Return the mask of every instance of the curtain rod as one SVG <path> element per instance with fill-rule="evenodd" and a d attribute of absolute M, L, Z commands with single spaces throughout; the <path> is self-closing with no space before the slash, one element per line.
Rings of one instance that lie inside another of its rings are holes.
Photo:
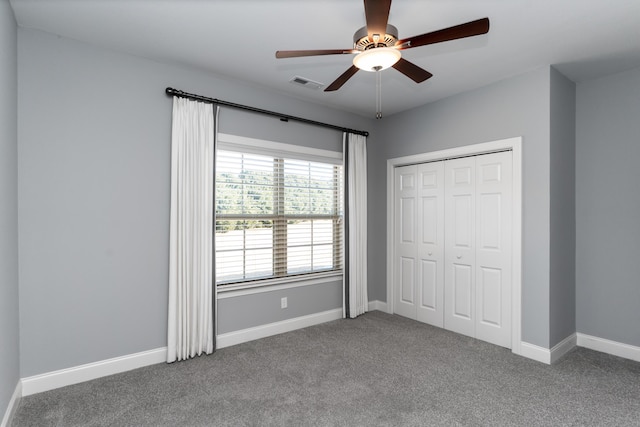
<path fill-rule="evenodd" d="M 243 105 L 217 99 L 202 96 L 185 92 L 169 87 L 167 87 L 165 93 L 170 96 L 176 96 L 195 100 L 229 107 L 268 115 L 280 118 L 280 120 L 285 121 L 291 120 L 324 127 L 365 136 L 369 136 L 369 132 L 350 129 L 334 125 L 298 117 Z"/>

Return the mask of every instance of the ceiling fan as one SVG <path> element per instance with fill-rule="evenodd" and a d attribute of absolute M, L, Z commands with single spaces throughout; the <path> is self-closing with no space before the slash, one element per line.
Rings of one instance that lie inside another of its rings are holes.
<path fill-rule="evenodd" d="M 419 84 L 433 76 L 431 73 L 401 57 L 400 51 L 416 47 L 469 37 L 484 34 L 489 31 L 489 18 L 484 18 L 455 26 L 416 36 L 398 40 L 398 32 L 397 28 L 387 23 L 391 4 L 391 0 L 364 0 L 366 26 L 356 31 L 353 37 L 354 47 L 350 49 L 304 50 L 298 50 L 276 51 L 276 58 L 287 58 L 322 55 L 345 54 L 356 54 L 353 60 L 353 65 L 326 88 L 325 92 L 339 90 L 358 70 L 371 71 L 378 71 L 392 67 Z"/>

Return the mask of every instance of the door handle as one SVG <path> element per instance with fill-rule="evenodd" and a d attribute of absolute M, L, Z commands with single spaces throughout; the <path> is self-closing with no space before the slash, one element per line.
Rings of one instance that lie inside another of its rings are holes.
<path fill-rule="evenodd" d="M 456 257 L 457 259 L 461 259 L 463 257 L 461 255 L 457 255 Z"/>
<path fill-rule="evenodd" d="M 432 252 L 428 252 L 428 255 L 431 256 L 432 256 Z"/>

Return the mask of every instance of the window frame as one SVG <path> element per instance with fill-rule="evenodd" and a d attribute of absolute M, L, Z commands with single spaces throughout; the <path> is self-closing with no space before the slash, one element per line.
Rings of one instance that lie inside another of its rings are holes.
<path fill-rule="evenodd" d="M 252 288 L 258 288 L 269 287 L 274 290 L 278 289 L 332 282 L 342 280 L 344 272 L 344 207 L 340 215 L 319 215 L 334 220 L 334 235 L 341 239 L 340 248 L 336 248 L 334 239 L 334 263 L 338 264 L 338 268 L 330 270 L 313 271 L 297 274 L 288 274 L 278 277 L 271 276 L 265 278 L 247 279 L 218 284 L 214 271 L 214 284 L 218 292 L 229 292 L 228 296 L 252 292 Z M 222 133 L 218 133 L 216 150 L 231 151 L 268 156 L 274 158 L 298 160 L 331 164 L 342 167 L 342 173 L 344 173 L 343 152 L 283 143 Z M 344 175 L 341 180 L 337 181 L 334 190 L 336 206 L 344 202 Z M 214 237 L 213 255 L 217 256 Z M 273 251 L 274 262 L 276 255 L 276 248 L 274 244 Z M 214 222 L 218 219 L 214 209 Z M 276 229 L 274 223 L 274 239 Z M 273 274 L 277 271 L 274 267 Z"/>

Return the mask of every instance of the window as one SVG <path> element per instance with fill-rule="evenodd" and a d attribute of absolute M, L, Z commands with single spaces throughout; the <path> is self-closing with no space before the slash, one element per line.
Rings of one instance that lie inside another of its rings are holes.
<path fill-rule="evenodd" d="M 222 148 L 217 151 L 216 164 L 216 283 L 220 285 L 328 271 L 338 271 L 342 269 L 342 217 L 343 213 L 342 166 L 335 161 L 324 162 L 295 157 L 295 152 L 288 156 L 281 153 L 266 155 L 263 148 L 257 153 L 236 148 L 232 150 Z"/>

